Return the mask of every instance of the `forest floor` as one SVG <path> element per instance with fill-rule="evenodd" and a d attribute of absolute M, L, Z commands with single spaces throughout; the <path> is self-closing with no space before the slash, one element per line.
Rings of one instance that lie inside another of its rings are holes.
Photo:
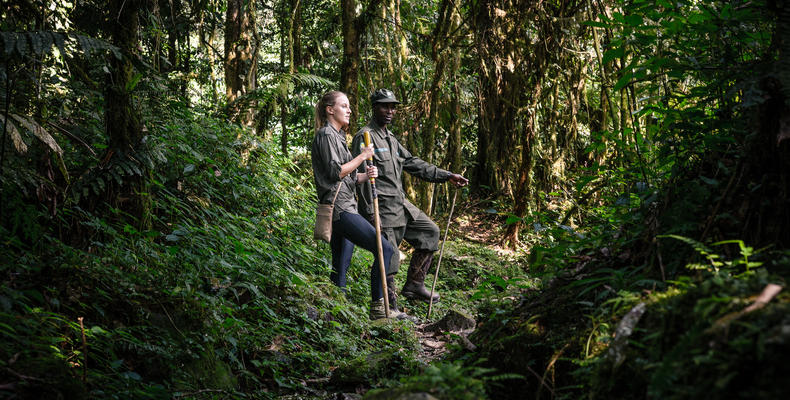
<path fill-rule="evenodd" d="M 450 232 L 447 236 L 448 243 L 439 266 L 440 274 L 447 273 L 446 269 L 455 265 L 470 264 L 483 264 L 472 255 L 467 255 L 463 248 L 473 247 L 486 250 L 491 254 L 499 255 L 506 259 L 512 259 L 517 252 L 502 247 L 501 240 L 504 231 L 501 218 L 474 205 L 462 205 L 454 216 L 449 226 Z M 461 346 L 471 350 L 475 347 L 466 338 L 474 330 L 457 326 L 457 321 L 449 321 L 450 327 L 455 329 L 448 331 L 437 331 L 437 324 L 448 328 L 448 318 L 453 316 L 445 313 L 445 320 L 438 320 L 436 310 L 440 303 L 434 304 L 430 322 L 427 318 L 427 313 L 412 313 L 407 302 L 407 310 L 420 319 L 415 325 L 415 332 L 422 349 L 419 359 L 428 364 L 441 358 L 448 352 L 448 346 L 461 340 Z M 437 285 L 435 291 L 443 295 L 442 301 L 464 308 L 470 306 L 464 302 L 467 295 L 462 291 L 446 293 Z M 440 252 L 436 253 L 433 266 L 426 281 L 426 288 L 430 288 L 440 255 L 442 243 L 440 241 Z M 440 229 L 443 239 L 448 226 L 447 219 L 445 215 L 434 219 Z M 401 262 L 405 268 L 408 264 L 408 258 Z"/>

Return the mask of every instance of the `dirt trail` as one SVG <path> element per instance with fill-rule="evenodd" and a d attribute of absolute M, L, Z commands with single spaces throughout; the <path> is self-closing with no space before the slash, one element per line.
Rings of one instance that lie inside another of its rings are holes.
<path fill-rule="evenodd" d="M 502 235 L 502 223 L 496 214 L 491 214 L 479 209 L 475 209 L 471 207 L 461 207 L 454 216 L 450 227 L 451 231 L 447 240 L 460 239 L 475 243 L 482 244 L 499 252 L 509 252 L 502 248 L 500 242 Z M 431 321 L 425 321 L 425 315 L 420 315 L 421 322 L 415 326 L 415 331 L 422 348 L 421 359 L 429 363 L 442 357 L 448 350 L 448 345 L 452 343 L 458 343 L 471 350 L 475 346 L 466 338 L 474 329 L 462 329 L 457 326 L 449 331 L 437 329 L 432 325 L 437 324 L 447 326 L 446 321 L 439 321 L 435 312 Z M 447 222 L 445 218 L 441 224 L 440 229 L 443 238 Z M 446 268 L 449 255 L 445 251 L 442 269 Z M 450 322 L 451 329 L 454 323 Z"/>

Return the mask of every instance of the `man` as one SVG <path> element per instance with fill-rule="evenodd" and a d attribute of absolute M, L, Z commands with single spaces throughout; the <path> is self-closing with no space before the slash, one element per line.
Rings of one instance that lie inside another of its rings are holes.
<path fill-rule="evenodd" d="M 449 172 L 416 157 L 401 145 L 387 127 L 391 123 L 396 111 L 396 105 L 400 103 L 395 97 L 392 91 L 385 89 L 378 89 L 370 97 L 373 110 L 371 121 L 355 134 L 352 144 L 352 153 L 356 156 L 364 142 L 364 132 L 368 131 L 375 149 L 374 160 L 379 175 L 376 179 L 382 233 L 396 250 L 403 239 L 412 245 L 414 249 L 407 273 L 407 280 L 400 293 L 408 298 L 429 301 L 432 296 L 423 283 L 431 265 L 434 253 L 438 250 L 439 228 L 427 215 L 407 200 L 402 187 L 402 174 L 404 170 L 415 177 L 431 182 L 443 182 L 450 181 L 460 187 L 465 186 L 469 181 L 461 175 Z M 369 182 L 357 186 L 359 213 L 372 221 L 374 213 Z M 400 261 L 399 252 L 395 251 L 387 273 L 388 293 L 390 308 L 397 310 L 394 280 Z M 433 301 L 438 301 L 440 296 L 434 292 Z"/>

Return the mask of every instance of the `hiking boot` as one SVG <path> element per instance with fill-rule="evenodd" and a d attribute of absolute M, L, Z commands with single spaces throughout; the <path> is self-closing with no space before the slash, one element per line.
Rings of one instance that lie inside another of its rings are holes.
<path fill-rule="evenodd" d="M 372 302 L 371 301 L 369 318 L 372 320 L 385 319 L 386 317 L 384 298 L 380 299 Z M 407 320 L 414 322 L 416 322 L 416 318 L 391 307 L 389 311 L 390 311 L 390 319 Z"/>
<path fill-rule="evenodd" d="M 370 320 L 376 320 L 386 318 L 385 306 L 383 297 L 376 301 L 371 301 L 370 308 L 369 316 Z"/>
<path fill-rule="evenodd" d="M 426 302 L 430 302 L 431 296 L 430 292 L 424 285 L 425 278 L 432 261 L 433 255 L 433 251 L 423 250 L 416 250 L 413 254 L 410 262 L 407 274 L 407 280 L 401 291 L 402 295 L 412 300 L 421 300 Z M 433 302 L 438 302 L 440 299 L 439 293 L 433 293 Z"/>

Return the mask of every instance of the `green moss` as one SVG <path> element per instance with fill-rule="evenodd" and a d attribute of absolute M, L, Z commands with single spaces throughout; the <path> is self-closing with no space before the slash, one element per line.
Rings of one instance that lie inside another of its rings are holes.
<path fill-rule="evenodd" d="M 203 351 L 199 354 L 198 358 L 185 364 L 183 369 L 186 373 L 189 384 L 193 387 L 201 388 L 222 389 L 230 390 L 236 388 L 238 383 L 237 380 L 228 364 L 218 359 L 213 349 L 209 347 L 207 350 Z"/>

